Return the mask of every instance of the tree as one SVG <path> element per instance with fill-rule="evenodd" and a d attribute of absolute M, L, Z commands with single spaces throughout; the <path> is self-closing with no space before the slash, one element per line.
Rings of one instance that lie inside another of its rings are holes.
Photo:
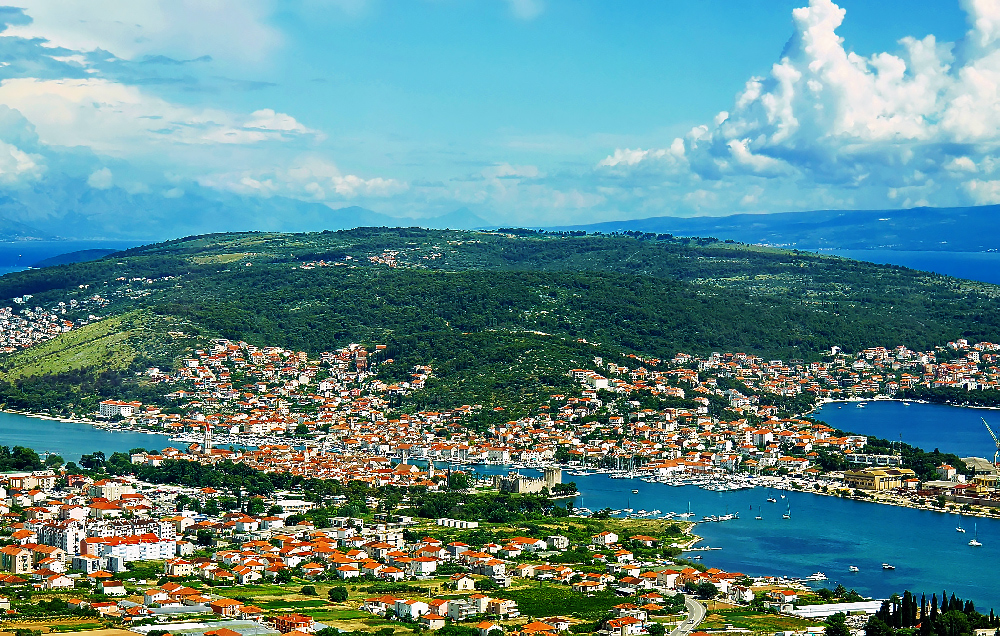
<path fill-rule="evenodd" d="M 655 622 L 648 625 L 647 630 L 650 636 L 664 636 L 666 631 L 666 630 L 663 624 Z"/>
<path fill-rule="evenodd" d="M 865 636 L 893 636 L 894 630 L 884 621 L 876 616 L 872 616 L 867 623 L 865 627 Z"/>
<path fill-rule="evenodd" d="M 317 592 L 315 586 L 311 585 L 306 585 L 301 588 L 301 594 L 308 596 L 316 596 Z"/>
<path fill-rule="evenodd" d="M 64 464 L 64 458 L 57 454 L 51 454 L 46 458 L 45 462 L 45 466 L 52 469 L 57 470 Z"/>
<path fill-rule="evenodd" d="M 715 585 L 706 581 L 707 582 L 702 582 L 695 586 L 695 591 L 698 596 L 705 599 L 713 599 L 718 595 L 719 591 Z"/>
<path fill-rule="evenodd" d="M 335 586 L 329 590 L 328 595 L 331 602 L 337 603 L 346 601 L 348 599 L 349 595 L 347 588 L 343 586 Z"/>
<path fill-rule="evenodd" d="M 448 488 L 451 490 L 467 490 L 470 486 L 468 475 L 464 472 L 451 472 L 448 476 Z"/>
<path fill-rule="evenodd" d="M 276 579 L 278 583 L 283 584 L 291 583 L 292 579 L 292 573 L 290 569 L 284 568 L 277 572 Z"/>
<path fill-rule="evenodd" d="M 299 423 L 295 429 L 295 435 L 300 436 L 308 435 L 310 431 L 308 427 L 303 423 Z"/>
<path fill-rule="evenodd" d="M 198 530 L 196 535 L 196 539 L 198 544 L 204 546 L 210 546 L 212 543 L 214 537 L 211 531 L 207 530 Z"/>
<path fill-rule="evenodd" d="M 97 470 L 102 467 L 106 462 L 106 457 L 103 451 L 97 451 L 91 454 L 86 454 L 81 456 L 80 465 L 87 469 L 93 470 Z"/>
<path fill-rule="evenodd" d="M 966 636 L 971 633 L 971 627 L 968 618 L 962 611 L 957 610 L 954 610 L 941 614 L 936 624 L 938 636 Z"/>
<path fill-rule="evenodd" d="M 826 622 L 825 636 L 851 636 L 850 630 L 846 624 L 846 617 L 844 613 L 836 613 L 829 617 Z"/>
<path fill-rule="evenodd" d="M 261 497 L 255 497 L 250 499 L 247 505 L 247 514 L 257 516 L 263 514 L 266 508 L 266 503 Z"/>

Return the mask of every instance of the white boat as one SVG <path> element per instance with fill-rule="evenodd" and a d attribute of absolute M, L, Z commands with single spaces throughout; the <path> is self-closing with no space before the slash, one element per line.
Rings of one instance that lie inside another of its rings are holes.
<path fill-rule="evenodd" d="M 896 570 L 895 566 L 888 563 L 882 563 L 882 569 L 885 570 Z"/>
<path fill-rule="evenodd" d="M 811 581 L 823 581 L 829 579 L 824 573 L 820 572 L 815 572 L 804 580 Z"/>
<path fill-rule="evenodd" d="M 975 534 L 974 538 L 969 541 L 968 544 L 969 546 L 978 547 L 982 546 L 982 543 L 978 541 L 978 529 L 976 523 L 975 530 Z"/>
<path fill-rule="evenodd" d="M 852 565 L 850 566 L 849 567 L 849 571 L 852 572 L 859 572 L 859 568 L 856 566 Z"/>

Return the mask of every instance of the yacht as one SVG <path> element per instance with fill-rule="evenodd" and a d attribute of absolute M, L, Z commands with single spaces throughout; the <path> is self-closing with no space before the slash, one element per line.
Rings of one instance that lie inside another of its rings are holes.
<path fill-rule="evenodd" d="M 804 580 L 811 581 L 823 581 L 829 579 L 824 573 L 820 572 L 815 572 Z"/>
<path fill-rule="evenodd" d="M 975 530 L 975 534 L 974 538 L 969 541 L 968 544 L 970 546 L 977 547 L 981 547 L 982 543 L 978 541 L 978 529 L 976 523 Z"/>
<path fill-rule="evenodd" d="M 859 568 L 856 566 L 853 565 L 849 566 L 849 572 L 859 572 Z"/>
<path fill-rule="evenodd" d="M 882 563 L 882 569 L 885 570 L 896 570 L 895 566 L 888 563 Z"/>
<path fill-rule="evenodd" d="M 638 489 L 632 489 L 632 493 L 634 494 L 638 494 Z"/>

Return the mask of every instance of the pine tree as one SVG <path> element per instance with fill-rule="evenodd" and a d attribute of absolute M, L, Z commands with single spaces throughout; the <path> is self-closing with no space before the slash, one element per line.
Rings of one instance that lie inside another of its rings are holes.
<path fill-rule="evenodd" d="M 930 616 L 930 620 L 933 622 L 937 618 L 938 612 L 938 602 L 936 594 L 932 594 L 931 609 Z"/>

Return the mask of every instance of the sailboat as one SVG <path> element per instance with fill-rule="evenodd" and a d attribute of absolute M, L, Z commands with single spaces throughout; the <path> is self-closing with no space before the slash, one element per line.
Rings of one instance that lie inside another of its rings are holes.
<path fill-rule="evenodd" d="M 970 540 L 968 544 L 969 546 L 978 547 L 982 546 L 982 543 L 978 541 L 978 529 L 976 523 L 975 530 L 975 537 L 971 540 Z"/>
<path fill-rule="evenodd" d="M 782 515 L 783 519 L 790 519 L 790 503 L 787 508 L 787 512 Z"/>
<path fill-rule="evenodd" d="M 769 490 L 768 496 L 767 498 L 767 502 L 774 503 L 777 501 L 777 500 Z"/>
<path fill-rule="evenodd" d="M 757 520 L 762 520 L 763 517 L 762 516 L 760 513 L 760 509 L 758 509 L 758 515 L 754 518 Z"/>
<path fill-rule="evenodd" d="M 956 531 L 960 533 L 965 533 L 966 531 L 961 525 L 961 521 L 959 521 L 959 523 L 957 527 L 956 526 Z"/>

